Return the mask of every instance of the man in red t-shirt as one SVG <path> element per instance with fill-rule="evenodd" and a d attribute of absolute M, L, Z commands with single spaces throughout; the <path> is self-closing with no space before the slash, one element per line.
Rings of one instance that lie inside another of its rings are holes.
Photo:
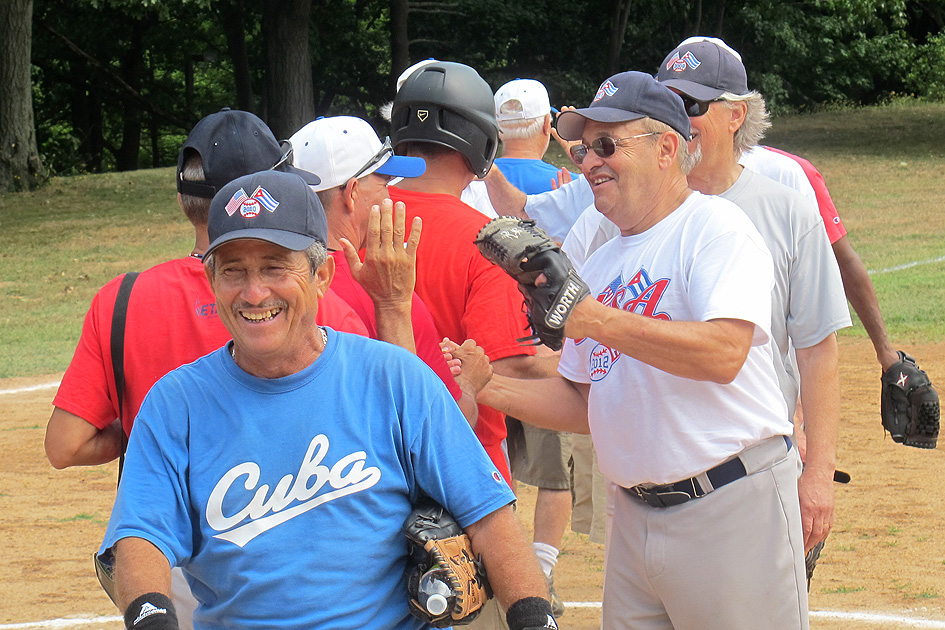
<path fill-rule="evenodd" d="M 189 256 L 162 263 L 141 273 L 136 280 L 128 303 L 124 347 L 124 386 L 120 424 L 114 373 L 111 358 L 111 324 L 116 295 L 123 275 L 111 280 L 93 298 L 73 360 L 67 369 L 53 403 L 54 408 L 47 427 L 45 443 L 46 455 L 56 469 L 77 465 L 95 465 L 112 461 L 120 455 L 138 410 L 150 387 L 166 373 L 218 348 L 231 338 L 218 317 L 214 297 L 205 276 L 201 258 L 208 244 L 207 214 L 213 194 L 234 178 L 278 165 L 280 169 L 290 169 L 313 183 L 319 177 L 286 165 L 282 150 L 265 123 L 251 113 L 226 109 L 200 120 L 186 140 L 179 157 L 177 176 L 178 201 L 195 230 L 195 245 Z M 320 306 L 319 323 L 357 334 L 368 334 L 357 315 L 335 294 Z"/>
<path fill-rule="evenodd" d="M 369 123 L 355 116 L 321 117 L 305 125 L 290 138 L 294 166 L 319 175 L 321 183 L 313 186 L 325 209 L 328 227 L 328 249 L 335 261 L 335 273 L 331 287 L 361 318 L 371 337 L 401 346 L 418 355 L 445 383 L 473 427 L 477 419 L 476 388 L 467 377 L 453 378 L 439 345 L 440 337 L 427 307 L 415 292 L 416 254 L 421 232 L 420 220 L 416 219 L 407 235 L 402 203 L 395 208 L 388 197 L 387 184 L 394 178 L 418 176 L 425 171 L 423 159 L 394 155 L 389 142 L 382 143 Z M 368 254 L 363 264 L 356 253 L 363 248 Z"/>
<path fill-rule="evenodd" d="M 397 154 L 425 158 L 426 172 L 388 189 L 392 200 L 405 202 L 408 221 L 421 216 L 424 236 L 417 249 L 417 292 L 430 309 L 439 333 L 456 341 L 472 339 L 486 352 L 496 373 L 534 378 L 553 373 L 554 365 L 546 365 L 534 357 L 534 348 L 523 346 L 515 340 L 528 335 L 522 297 L 512 279 L 481 256 L 473 242 L 487 218 L 459 200 L 463 189 L 478 176 L 482 176 L 490 169 L 496 152 L 498 132 L 491 89 L 473 68 L 458 63 L 434 62 L 415 71 L 396 94 L 392 110 L 392 145 Z M 495 464 L 509 481 L 508 465 L 501 445 L 506 433 L 503 414 L 480 405 L 476 433 Z"/>

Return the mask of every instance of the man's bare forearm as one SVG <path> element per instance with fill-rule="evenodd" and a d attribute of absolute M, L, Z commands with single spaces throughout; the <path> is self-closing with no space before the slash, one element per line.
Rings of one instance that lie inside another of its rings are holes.
<path fill-rule="evenodd" d="M 576 339 L 589 337 L 628 356 L 673 375 L 694 380 L 709 381 L 725 384 L 734 380 L 743 365 L 751 346 L 754 324 L 745 320 L 721 319 L 706 321 L 665 321 L 607 306 L 588 297 L 577 305 L 566 323 L 567 336 Z"/>
<path fill-rule="evenodd" d="M 898 360 L 898 356 L 888 337 L 873 284 L 861 259 L 849 243 L 846 236 L 833 243 L 833 248 L 840 270 L 846 296 L 867 332 L 874 347 L 878 360 L 884 372 Z"/>
<path fill-rule="evenodd" d="M 71 466 L 90 465 L 100 465 L 114 460 L 121 454 L 122 430 L 119 420 L 115 421 L 104 429 L 99 429 L 82 418 L 60 408 L 56 407 L 50 417 L 47 427 L 44 445 L 47 457 L 54 468 L 61 469 Z"/>
<path fill-rule="evenodd" d="M 801 387 L 801 401 L 804 412 L 804 424 L 807 444 L 805 464 L 798 487 L 806 552 L 829 535 L 834 519 L 834 497 L 833 480 L 836 463 L 836 449 L 840 416 L 839 402 L 838 351 L 836 334 L 832 334 L 814 346 L 796 350 Z"/>
<path fill-rule="evenodd" d="M 130 537 L 119 540 L 115 546 L 116 567 L 115 574 L 117 593 L 117 605 L 123 613 L 133 601 L 142 595 L 155 592 L 170 596 L 170 565 L 162 552 L 149 541 L 139 538 Z"/>
<path fill-rule="evenodd" d="M 821 471 L 824 476 L 832 480 L 836 463 L 836 449 L 838 437 L 840 417 L 840 401 L 838 366 L 838 347 L 836 334 L 832 334 L 814 346 L 796 350 L 801 389 L 801 402 L 804 413 L 804 426 L 808 444 L 805 467 Z"/>
<path fill-rule="evenodd" d="M 499 216 L 513 216 L 525 219 L 529 218 L 524 210 L 527 199 L 527 195 L 509 182 L 497 167 L 493 167 L 484 179 L 488 192 L 490 201 Z"/>
<path fill-rule="evenodd" d="M 529 424 L 548 429 L 585 434 L 589 433 L 587 413 L 587 392 L 588 386 L 574 383 L 560 376 L 543 379 L 518 379 L 495 373 L 490 382 L 479 394 L 478 401 Z"/>
<path fill-rule="evenodd" d="M 415 354 L 416 350 L 415 336 L 411 318 L 412 306 L 410 302 L 404 302 L 397 304 L 387 305 L 375 304 L 375 314 L 378 339 L 402 347 Z"/>
<path fill-rule="evenodd" d="M 512 604 L 519 600 L 530 597 L 540 597 L 547 600 L 549 595 L 544 577 L 530 544 L 510 507 L 504 507 L 490 514 L 466 528 L 474 552 L 481 555 L 493 590 L 502 607 L 506 609 Z"/>

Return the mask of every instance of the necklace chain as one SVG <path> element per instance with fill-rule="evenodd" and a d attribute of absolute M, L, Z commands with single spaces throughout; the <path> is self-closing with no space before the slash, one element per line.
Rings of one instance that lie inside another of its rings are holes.
<path fill-rule="evenodd" d="M 320 331 L 323 343 L 323 352 L 325 347 L 327 347 L 328 338 L 326 330 L 322 327 L 318 326 L 319 330 Z M 231 358 L 235 359 L 235 343 L 231 343 L 229 351 L 230 351 Z"/>

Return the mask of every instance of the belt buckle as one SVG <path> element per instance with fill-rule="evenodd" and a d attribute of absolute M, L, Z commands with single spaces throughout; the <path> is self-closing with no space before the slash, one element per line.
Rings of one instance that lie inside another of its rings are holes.
<path fill-rule="evenodd" d="M 692 498 L 688 493 L 681 491 L 672 490 L 668 491 L 658 492 L 654 493 L 657 500 L 661 503 L 660 507 L 670 507 L 682 504 L 688 501 Z"/>
<path fill-rule="evenodd" d="M 629 489 L 641 500 L 652 507 L 661 508 L 670 507 L 684 503 L 693 498 L 685 492 L 673 490 L 671 486 L 659 486 L 647 489 L 640 486 L 635 486 Z"/>

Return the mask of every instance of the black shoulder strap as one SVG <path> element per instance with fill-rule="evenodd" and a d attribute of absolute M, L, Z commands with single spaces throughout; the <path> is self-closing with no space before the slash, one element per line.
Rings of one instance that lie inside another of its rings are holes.
<path fill-rule="evenodd" d="M 116 387 L 119 418 L 119 423 L 122 428 L 121 437 L 121 449 L 119 463 L 119 481 L 122 473 L 126 440 L 123 423 L 123 409 L 124 387 L 125 383 L 123 363 L 124 355 L 124 338 L 127 310 L 132 287 L 138 275 L 138 272 L 127 272 L 121 282 L 116 297 L 112 320 L 110 343 L 111 349 L 111 358 Z"/>

